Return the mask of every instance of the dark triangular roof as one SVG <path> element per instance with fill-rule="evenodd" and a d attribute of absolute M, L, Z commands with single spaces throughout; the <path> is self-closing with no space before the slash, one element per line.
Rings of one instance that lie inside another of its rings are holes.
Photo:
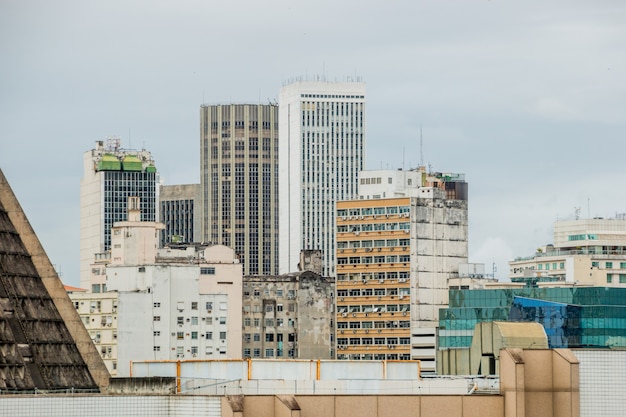
<path fill-rule="evenodd" d="M 0 169 L 0 390 L 56 390 L 61 389 L 98 390 L 108 386 L 108 373 L 101 359 L 41 245 L 24 214 L 4 175 Z"/>

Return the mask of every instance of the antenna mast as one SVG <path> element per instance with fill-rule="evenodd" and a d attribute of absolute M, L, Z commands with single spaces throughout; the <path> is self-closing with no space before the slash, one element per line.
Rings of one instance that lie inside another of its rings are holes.
<path fill-rule="evenodd" d="M 422 130 L 422 126 L 420 123 L 420 166 L 424 166 L 423 157 L 423 143 Z"/>

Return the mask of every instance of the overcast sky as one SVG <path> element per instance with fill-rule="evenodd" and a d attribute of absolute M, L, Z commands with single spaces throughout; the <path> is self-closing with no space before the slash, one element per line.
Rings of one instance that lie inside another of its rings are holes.
<path fill-rule="evenodd" d="M 574 207 L 581 207 L 581 217 L 611 217 L 626 211 L 626 1 L 513 1 L 488 0 L 428 1 L 170 1 L 59 1 L 0 0 L 0 164 L 49 256 L 68 285 L 79 285 L 79 185 L 82 174 L 82 155 L 99 140 L 112 135 L 121 136 L 123 147 L 151 150 L 165 184 L 199 183 L 199 106 L 203 103 L 265 103 L 277 100 L 279 88 L 292 77 L 322 75 L 331 80 L 360 75 L 366 83 L 367 117 L 366 165 L 368 169 L 414 167 L 420 162 L 419 130 L 423 129 L 423 161 L 436 171 L 464 173 L 469 184 L 470 261 L 497 265 L 496 277 L 507 279 L 509 259 L 533 254 L 536 248 L 551 242 L 554 220 L 574 217 Z"/>

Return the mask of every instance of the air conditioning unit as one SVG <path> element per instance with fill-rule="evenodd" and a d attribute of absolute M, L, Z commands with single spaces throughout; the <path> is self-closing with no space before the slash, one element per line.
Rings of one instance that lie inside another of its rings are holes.
<path fill-rule="evenodd" d="M 366 334 L 369 333 L 369 329 L 366 329 L 365 332 Z"/>
<path fill-rule="evenodd" d="M 357 237 L 358 235 L 359 237 L 360 233 L 359 231 L 355 231 L 354 233 Z"/>
<path fill-rule="evenodd" d="M 382 283 L 380 284 L 384 283 L 384 279 L 379 279 L 379 283 Z"/>
<path fill-rule="evenodd" d="M 401 295 L 397 298 L 400 300 L 401 300 L 405 297 L 402 295 Z"/>
<path fill-rule="evenodd" d="M 356 313 L 352 313 L 352 317 L 356 317 Z"/>
<path fill-rule="evenodd" d="M 340 330 L 340 334 L 344 334 L 344 330 L 342 330 L 344 329 Z"/>
<path fill-rule="evenodd" d="M 342 313 L 342 317 L 347 317 L 347 313 L 343 312 L 345 313 Z"/>
<path fill-rule="evenodd" d="M 357 330 L 355 330 L 357 329 L 353 330 L 353 334 L 356 334 Z"/>
<path fill-rule="evenodd" d="M 410 231 L 407 229 L 406 229 L 403 231 L 407 234 L 409 234 Z"/>
<path fill-rule="evenodd" d="M 407 311 L 404 311 L 403 314 L 403 316 L 406 316 L 407 315 Z"/>
<path fill-rule="evenodd" d="M 197 353 L 193 353 L 192 356 L 193 357 L 197 357 Z"/>

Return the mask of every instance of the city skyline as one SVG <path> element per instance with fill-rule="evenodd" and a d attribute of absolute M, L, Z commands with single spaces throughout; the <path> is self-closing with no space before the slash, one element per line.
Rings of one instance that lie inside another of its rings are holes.
<path fill-rule="evenodd" d="M 422 161 L 434 170 L 464 173 L 469 186 L 469 261 L 486 263 L 487 273 L 495 261 L 499 279 L 508 277 L 508 262 L 552 241 L 552 225 L 557 218 L 573 218 L 578 207 L 581 217 L 610 217 L 626 209 L 614 186 L 626 179 L 620 159 L 626 122 L 626 58 L 623 53 L 626 34 L 626 9 L 619 1 L 594 4 L 569 2 L 509 4 L 479 1 L 441 3 L 397 2 L 394 7 L 373 3 L 334 3 L 298 4 L 280 1 L 248 5 L 246 15 L 265 17 L 253 20 L 245 19 L 236 5 L 156 2 L 148 7 L 117 2 L 88 4 L 65 1 L 38 4 L 39 14 L 31 13 L 30 3 L 4 2 L 0 7 L 0 50 L 7 64 L 0 69 L 0 164 L 47 252 L 68 285 L 79 283 L 79 184 L 82 173 L 81 154 L 109 135 L 121 136 L 123 148 L 150 149 L 165 185 L 199 183 L 199 108 L 204 103 L 276 102 L 280 87 L 294 77 L 319 76 L 332 80 L 360 76 L 367 84 L 367 169 L 415 168 Z M 207 40 L 220 32 L 230 34 L 214 45 Z M 215 57 L 225 57 L 224 64 L 215 65 Z M 263 47 L 251 48 L 250 38 Z"/>

